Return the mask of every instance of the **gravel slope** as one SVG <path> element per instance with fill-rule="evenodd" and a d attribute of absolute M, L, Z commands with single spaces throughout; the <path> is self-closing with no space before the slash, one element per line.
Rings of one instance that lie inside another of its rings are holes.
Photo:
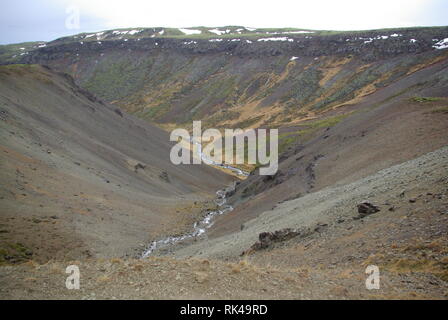
<path fill-rule="evenodd" d="M 244 229 L 235 233 L 209 240 L 205 239 L 199 242 L 174 251 L 174 256 L 179 257 L 195 256 L 212 258 L 235 258 L 257 241 L 260 232 L 271 232 L 285 228 L 308 228 L 312 230 L 316 227 L 318 223 L 330 225 L 337 224 L 336 220 L 351 219 L 356 215 L 356 205 L 365 200 L 376 202 L 398 196 L 413 186 L 428 187 L 441 179 L 446 183 L 448 178 L 448 146 L 413 160 L 382 170 L 375 174 L 347 185 L 329 187 L 317 192 L 309 194 L 297 199 L 288 201 L 278 205 L 273 210 L 262 213 L 259 217 L 244 224 Z"/>

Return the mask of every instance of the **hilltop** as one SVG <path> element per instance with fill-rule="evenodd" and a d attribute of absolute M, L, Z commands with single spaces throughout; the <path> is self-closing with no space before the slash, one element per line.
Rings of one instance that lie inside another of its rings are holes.
<path fill-rule="evenodd" d="M 130 113 L 168 129 L 180 125 L 188 128 L 193 120 L 201 119 L 206 127 L 242 127 L 283 127 L 299 123 L 304 120 L 318 117 L 329 110 L 342 106 L 353 105 L 361 98 L 381 89 L 419 70 L 446 58 L 445 41 L 448 37 L 448 27 L 394 29 L 353 32 L 338 32 L 292 29 L 256 29 L 240 27 L 205 28 L 206 27 L 181 29 L 163 28 L 139 28 L 74 35 L 46 43 L 20 47 L 14 61 L 22 63 L 38 63 L 71 75 L 79 85 L 102 99 L 115 105 Z"/>

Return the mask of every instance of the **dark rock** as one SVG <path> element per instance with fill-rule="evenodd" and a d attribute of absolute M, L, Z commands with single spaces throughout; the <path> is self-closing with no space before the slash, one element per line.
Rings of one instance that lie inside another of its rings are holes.
<path fill-rule="evenodd" d="M 255 243 L 251 246 L 249 250 L 243 252 L 241 255 L 249 254 L 255 251 L 268 248 L 275 242 L 280 242 L 288 240 L 294 238 L 302 233 L 297 230 L 289 228 L 278 230 L 274 232 L 263 232 L 259 234 L 259 241 Z"/>
<path fill-rule="evenodd" d="M 123 114 L 121 110 L 117 108 L 113 110 L 115 111 L 114 112 L 120 116 L 121 117 L 123 117 Z"/>
<path fill-rule="evenodd" d="M 365 201 L 358 205 L 357 204 L 357 209 L 359 214 L 358 218 L 362 218 L 368 215 L 373 214 L 380 211 L 380 209 L 376 206 L 370 203 L 370 202 Z"/>
<path fill-rule="evenodd" d="M 147 166 L 141 163 L 137 163 L 134 167 L 134 171 L 137 172 L 138 172 L 138 169 L 140 169 L 144 170 L 146 167 Z"/>
<path fill-rule="evenodd" d="M 169 183 L 170 181 L 168 173 L 166 171 L 162 171 L 162 172 L 159 176 L 160 179 Z"/>

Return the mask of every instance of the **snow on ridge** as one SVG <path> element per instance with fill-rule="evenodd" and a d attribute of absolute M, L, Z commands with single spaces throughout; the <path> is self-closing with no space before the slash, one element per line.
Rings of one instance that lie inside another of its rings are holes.
<path fill-rule="evenodd" d="M 203 32 L 200 30 L 189 29 L 179 28 L 180 31 L 187 35 L 200 34 Z"/>
<path fill-rule="evenodd" d="M 210 29 L 212 30 L 208 30 L 208 31 L 218 35 L 221 35 L 226 33 L 226 31 L 224 31 L 217 29 Z"/>
<path fill-rule="evenodd" d="M 265 41 L 263 42 L 270 41 L 286 41 L 293 42 L 294 40 L 287 37 L 272 37 L 270 38 L 263 38 L 256 40 L 260 42 L 261 41 Z"/>
<path fill-rule="evenodd" d="M 84 36 L 84 39 L 86 39 L 96 36 L 97 40 L 100 40 L 101 38 L 101 36 L 106 32 L 97 32 L 99 33 L 88 34 Z"/>
<path fill-rule="evenodd" d="M 209 40 L 209 42 L 220 42 L 224 40 L 222 39 L 213 39 Z"/>
<path fill-rule="evenodd" d="M 134 35 L 138 33 L 140 33 L 144 30 L 135 29 L 133 30 L 123 30 L 125 31 L 116 30 L 111 33 L 114 35 Z"/>
<path fill-rule="evenodd" d="M 448 47 L 448 38 L 446 38 L 438 42 L 433 45 L 433 48 L 441 50 L 442 49 L 447 49 Z"/>
<path fill-rule="evenodd" d="M 282 32 L 282 34 L 303 34 L 310 33 L 314 33 L 314 31 L 308 31 L 302 30 L 300 31 L 294 31 Z"/>
<path fill-rule="evenodd" d="M 129 31 L 129 34 L 132 35 L 142 32 L 142 30 L 133 30 Z"/>

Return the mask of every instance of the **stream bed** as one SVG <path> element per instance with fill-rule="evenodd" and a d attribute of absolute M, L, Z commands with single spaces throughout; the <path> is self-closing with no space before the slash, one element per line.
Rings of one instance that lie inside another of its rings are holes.
<path fill-rule="evenodd" d="M 171 236 L 158 240 L 154 241 L 146 248 L 140 258 L 145 258 L 151 255 L 156 250 L 169 247 L 185 240 L 196 238 L 204 234 L 208 228 L 210 228 L 214 223 L 215 217 L 224 214 L 233 210 L 232 206 L 226 204 L 227 200 L 226 195 L 234 191 L 236 187 L 236 182 L 231 186 L 217 191 L 215 202 L 219 209 L 210 211 L 199 221 L 195 222 L 191 232 L 178 236 Z M 198 146 L 198 154 L 205 163 L 212 166 L 215 166 L 231 170 L 238 175 L 247 177 L 249 173 L 235 167 L 225 164 L 217 163 L 206 157 L 202 151 L 202 145 L 194 140 L 190 141 Z"/>
<path fill-rule="evenodd" d="M 232 192 L 235 188 L 236 184 L 234 182 L 234 185 L 225 189 L 219 190 L 216 193 L 216 197 L 215 202 L 219 208 L 216 210 L 210 211 L 199 221 L 194 223 L 192 231 L 183 235 L 177 236 L 170 236 L 163 239 L 158 240 L 154 241 L 146 248 L 141 256 L 143 258 L 150 256 L 156 249 L 160 249 L 168 247 L 176 244 L 180 242 L 188 239 L 192 239 L 200 236 L 205 233 L 207 229 L 211 227 L 214 223 L 215 217 L 224 214 L 233 210 L 232 206 L 226 204 L 227 201 L 226 196 L 229 192 Z"/>

